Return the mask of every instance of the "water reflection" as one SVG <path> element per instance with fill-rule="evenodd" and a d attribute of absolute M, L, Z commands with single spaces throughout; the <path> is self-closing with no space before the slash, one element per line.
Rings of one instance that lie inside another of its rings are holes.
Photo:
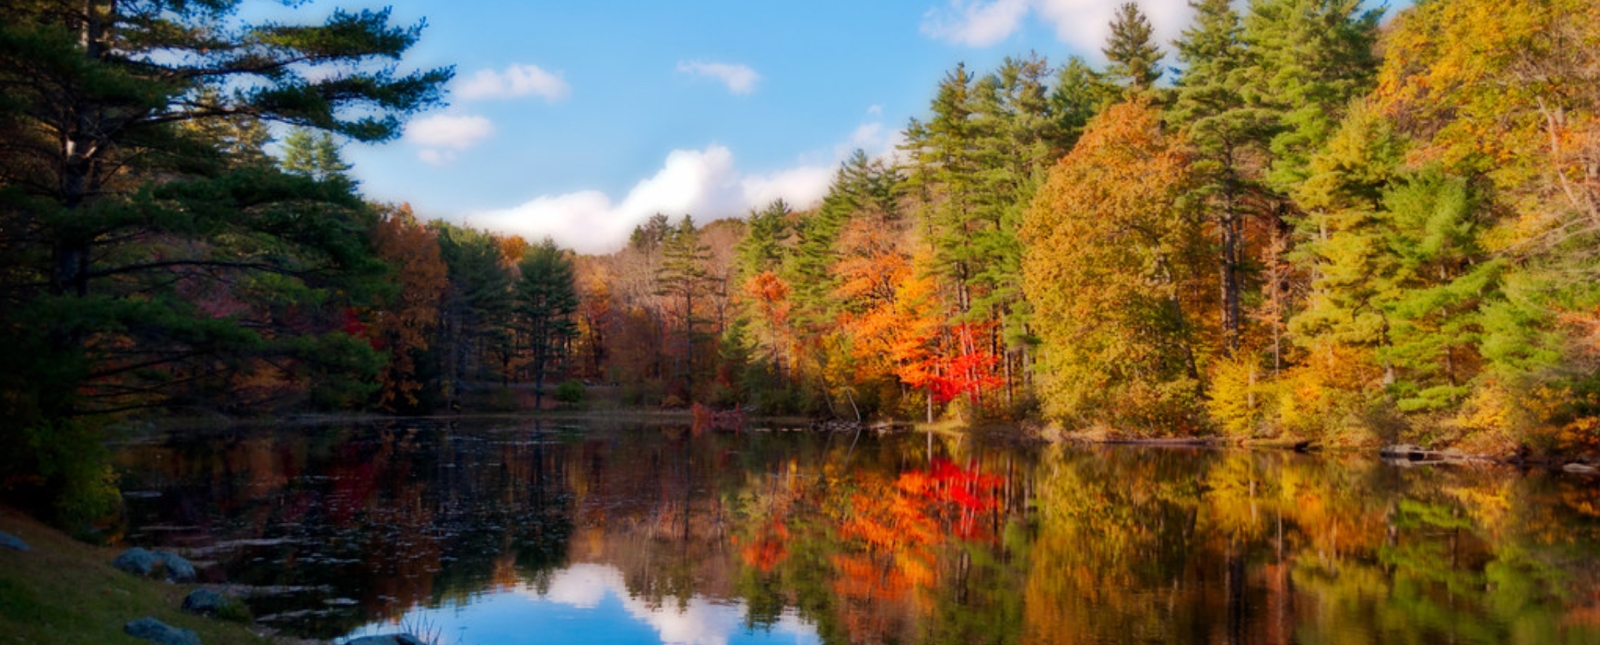
<path fill-rule="evenodd" d="M 418 608 L 399 622 L 403 626 L 415 625 L 422 632 L 439 635 L 443 641 L 508 644 L 664 643 L 678 645 L 717 645 L 771 643 L 819 643 L 814 628 L 789 611 L 775 623 L 758 629 L 746 623 L 747 608 L 743 604 L 696 596 L 680 603 L 652 604 L 630 592 L 619 569 L 606 565 L 583 562 L 553 573 L 544 589 L 525 585 L 481 595 L 463 604 L 449 603 L 433 608 Z M 352 636 L 395 633 L 399 627 L 381 622 L 356 630 Z"/>
<path fill-rule="evenodd" d="M 180 548 L 203 562 L 203 575 L 253 593 L 248 603 L 263 621 L 321 639 L 424 625 L 459 643 L 555 642 L 734 643 L 754 642 L 904 643 L 1600 643 L 1600 489 L 1593 480 L 1491 467 L 1404 469 L 1365 459 L 1316 457 L 1270 452 L 991 446 L 969 440 L 939 441 L 930 456 L 925 438 L 776 433 L 696 435 L 685 428 L 575 429 L 399 423 L 372 426 L 216 433 L 125 447 L 119 456 L 129 497 L 129 542 Z"/>

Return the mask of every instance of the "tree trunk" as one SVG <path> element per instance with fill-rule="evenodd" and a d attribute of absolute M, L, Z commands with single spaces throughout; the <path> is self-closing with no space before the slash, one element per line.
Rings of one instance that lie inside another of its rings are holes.
<path fill-rule="evenodd" d="M 1225 339 L 1225 353 L 1230 356 L 1237 352 L 1240 346 L 1240 291 L 1239 268 L 1241 249 L 1241 223 L 1237 214 L 1233 212 L 1232 197 L 1220 225 L 1221 256 L 1219 261 L 1221 298 L 1221 321 Z"/>

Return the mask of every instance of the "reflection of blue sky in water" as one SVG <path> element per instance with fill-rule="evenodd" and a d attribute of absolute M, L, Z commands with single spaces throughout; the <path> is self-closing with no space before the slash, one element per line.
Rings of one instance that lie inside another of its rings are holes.
<path fill-rule="evenodd" d="M 421 625 L 430 633 L 437 633 L 445 645 L 491 645 L 587 643 L 661 643 L 665 645 L 737 645 L 771 643 L 819 644 L 815 628 L 788 611 L 769 629 L 745 627 L 746 610 L 742 602 L 715 601 L 698 595 L 681 607 L 675 598 L 668 598 L 653 609 L 644 599 L 629 597 L 621 572 L 612 566 L 596 564 L 577 564 L 553 574 L 546 594 L 541 595 L 531 586 L 486 593 L 462 605 L 446 604 L 438 608 L 410 610 L 402 620 L 402 625 Z M 353 632 L 351 636 L 392 633 L 399 629 L 393 624 L 372 624 Z"/>

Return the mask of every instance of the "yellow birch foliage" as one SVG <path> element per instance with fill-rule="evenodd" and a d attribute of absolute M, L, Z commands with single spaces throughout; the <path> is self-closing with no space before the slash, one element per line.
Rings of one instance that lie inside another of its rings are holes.
<path fill-rule="evenodd" d="M 1180 134 L 1166 132 L 1149 98 L 1137 96 L 1096 116 L 1072 152 L 1053 168 L 1026 215 L 1022 226 L 1024 286 L 1042 344 L 1040 392 L 1047 416 L 1079 424 L 1109 424 L 1123 430 L 1164 433 L 1192 431 L 1199 423 L 1196 332 L 1181 299 L 1206 268 L 1197 264 L 1201 227 L 1181 201 L 1193 186 L 1192 150 Z"/>

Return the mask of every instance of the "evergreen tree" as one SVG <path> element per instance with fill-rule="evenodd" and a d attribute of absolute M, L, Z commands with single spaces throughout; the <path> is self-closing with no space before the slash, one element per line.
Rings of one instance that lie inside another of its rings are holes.
<path fill-rule="evenodd" d="M 789 236 L 790 220 L 794 213 L 784 200 L 779 198 L 760 211 L 752 210 L 748 218 L 748 231 L 736 248 L 739 276 L 741 282 L 767 271 L 772 271 L 780 267 L 788 251 L 784 244 Z"/>
<path fill-rule="evenodd" d="M 8 455 L 4 480 L 44 473 L 55 490 L 31 497 L 45 500 L 83 482 L 66 482 L 45 455 L 93 451 L 78 445 L 63 453 L 50 427 L 88 427 L 116 412 L 180 404 L 240 406 L 286 396 L 291 387 L 265 386 L 249 397 L 236 384 L 273 369 L 273 384 L 294 383 L 318 405 L 337 406 L 367 399 L 379 360 L 351 315 L 383 270 L 365 233 L 374 215 L 346 186 L 316 185 L 257 163 L 236 163 L 259 139 L 259 129 L 234 142 L 210 140 L 217 124 L 248 127 L 251 119 L 315 127 L 373 143 L 397 137 L 403 117 L 438 103 L 450 69 L 400 74 L 393 65 L 417 41 L 421 26 L 391 26 L 388 11 L 334 11 L 322 25 L 246 22 L 236 1 L 170 2 L 151 0 L 70 2 L 43 0 L 0 4 L 0 85 L 6 88 L 0 120 L 6 151 L 0 171 L 0 229 L 27 248 L 7 248 L 0 323 L 4 346 L 31 348 L 4 358 L 6 379 L 0 401 L 0 452 Z"/>
<path fill-rule="evenodd" d="M 294 129 L 285 137 L 282 166 L 285 172 L 308 177 L 317 181 L 350 181 L 345 173 L 352 167 L 342 159 L 338 146 L 330 133 L 301 127 Z"/>
<path fill-rule="evenodd" d="M 1350 101 L 1371 89 L 1377 66 L 1374 49 L 1381 9 L 1363 9 L 1361 0 L 1253 0 L 1243 22 L 1242 38 L 1249 53 L 1240 94 L 1253 105 L 1268 109 L 1270 130 L 1265 131 L 1273 157 L 1268 184 L 1286 194 L 1306 178 L 1309 159 L 1336 129 Z"/>
<path fill-rule="evenodd" d="M 564 359 L 577 332 L 574 318 L 579 304 L 574 278 L 573 264 L 565 251 L 557 247 L 551 239 L 545 238 L 542 242 L 527 249 L 519 263 L 520 275 L 516 288 L 516 310 L 518 322 L 526 336 L 530 357 L 529 367 L 535 386 L 535 408 L 541 407 L 545 380 L 551 369 Z"/>
<path fill-rule="evenodd" d="M 1118 93 L 1114 84 L 1107 79 L 1105 74 L 1095 71 L 1079 57 L 1074 56 L 1058 71 L 1050 97 L 1050 105 L 1052 116 L 1056 123 L 1052 129 L 1056 138 L 1052 151 L 1052 158 L 1058 158 L 1070 151 L 1089 121 L 1104 107 L 1112 102 Z"/>
<path fill-rule="evenodd" d="M 1475 371 L 1480 305 L 1496 301 L 1501 263 L 1491 261 L 1478 245 L 1481 211 L 1479 200 L 1463 179 L 1448 177 L 1435 168 L 1411 173 L 1402 169 L 1403 144 L 1386 122 L 1371 109 L 1358 103 L 1324 150 L 1311 160 L 1311 175 L 1295 197 L 1311 210 L 1308 219 L 1318 232 L 1303 248 L 1315 275 L 1304 311 L 1291 320 L 1291 330 L 1308 346 L 1333 343 L 1369 351 L 1402 411 L 1435 410 L 1460 402 Z"/>
<path fill-rule="evenodd" d="M 1164 56 L 1158 45 L 1153 41 L 1151 24 L 1135 2 L 1126 2 L 1119 6 L 1111 25 L 1111 33 L 1102 51 L 1110 62 L 1109 75 L 1126 88 L 1137 91 L 1151 89 L 1162 74 L 1161 62 Z"/>
<path fill-rule="evenodd" d="M 470 382 L 483 380 L 496 375 L 505 383 L 511 378 L 510 360 L 513 353 L 512 340 L 508 333 L 510 319 L 513 312 L 512 277 L 494 238 L 484 232 L 436 221 L 429 226 L 437 232 L 441 256 L 448 268 L 449 285 L 441 308 L 440 347 L 445 348 L 442 389 L 448 401 L 457 401 L 461 391 Z M 492 368 L 495 362 L 500 363 L 498 371 Z"/>
<path fill-rule="evenodd" d="M 980 207 L 979 175 L 982 170 L 976 148 L 979 134 L 974 119 L 973 80 L 964 65 L 959 65 L 945 76 L 932 103 L 932 118 L 925 124 L 913 120 L 907 132 L 907 146 L 913 157 L 909 186 L 922 195 L 925 238 L 933 250 L 931 268 L 951 292 L 949 303 L 958 314 L 965 314 L 972 305 L 972 281 L 978 266 L 978 256 L 972 244 L 972 234 L 979 225 L 973 217 Z"/>
<path fill-rule="evenodd" d="M 1198 154 L 1192 169 L 1201 180 L 1196 192 L 1216 230 L 1218 254 L 1220 323 L 1228 353 L 1240 350 L 1243 320 L 1245 220 L 1251 203 L 1261 203 L 1257 183 L 1263 151 L 1259 145 L 1264 126 L 1264 112 L 1245 103 L 1241 95 L 1247 54 L 1241 36 L 1241 20 L 1227 0 L 1200 0 L 1189 2 L 1196 13 L 1194 22 L 1175 45 L 1184 68 L 1175 85 L 1176 97 L 1171 111 L 1173 122 L 1185 125 Z"/>
<path fill-rule="evenodd" d="M 668 230 L 661 244 L 661 262 L 655 271 L 656 293 L 669 299 L 669 302 L 681 302 L 680 314 L 682 322 L 683 352 L 678 360 L 679 367 L 677 371 L 685 380 L 685 393 L 691 401 L 695 394 L 697 361 L 695 352 L 699 334 L 695 303 L 707 297 L 713 277 L 707 265 L 710 255 L 710 248 L 702 242 L 699 229 L 695 226 L 691 217 L 686 215 L 678 225 Z"/>

